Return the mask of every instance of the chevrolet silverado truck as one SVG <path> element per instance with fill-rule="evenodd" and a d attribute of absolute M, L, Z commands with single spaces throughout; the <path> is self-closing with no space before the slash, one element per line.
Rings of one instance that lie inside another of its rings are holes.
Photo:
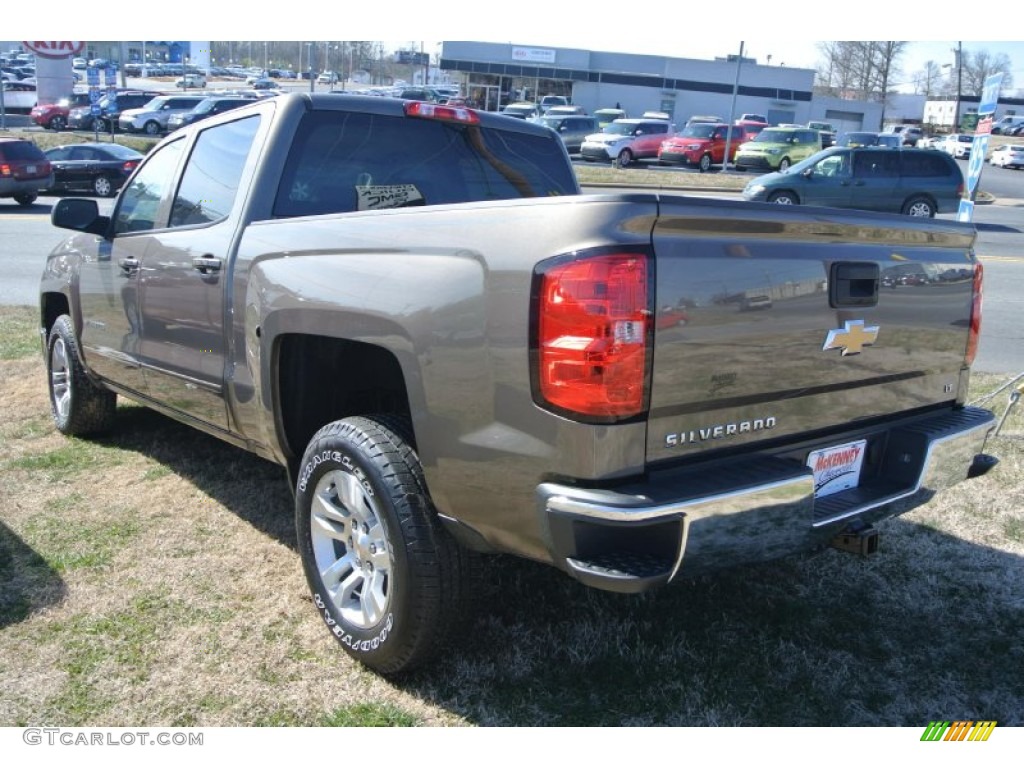
<path fill-rule="evenodd" d="M 994 416 L 964 403 L 980 324 L 982 270 L 973 253 L 974 229 L 962 223 L 648 193 L 582 195 L 563 145 L 550 129 L 526 121 L 431 103 L 330 94 L 294 94 L 253 103 L 180 130 L 157 145 L 121 191 L 109 216 L 92 200 L 63 199 L 53 208 L 52 223 L 75 232 L 49 256 L 41 281 L 40 328 L 54 423 L 66 435 L 88 435 L 116 426 L 116 397 L 129 398 L 284 466 L 294 490 L 298 549 L 316 607 L 330 631 L 354 658 L 386 675 L 410 669 L 445 647 L 470 598 L 480 553 L 507 553 L 546 563 L 595 588 L 638 593 L 697 573 L 840 542 L 867 552 L 875 541 L 872 524 L 992 465 L 983 449 Z M 895 264 L 934 276 L 960 269 L 965 277 L 879 290 L 880 275 Z"/>

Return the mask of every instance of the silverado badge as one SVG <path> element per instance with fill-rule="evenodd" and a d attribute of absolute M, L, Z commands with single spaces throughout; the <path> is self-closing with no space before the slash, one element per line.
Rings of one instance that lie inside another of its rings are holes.
<path fill-rule="evenodd" d="M 865 327 L 864 320 L 846 321 L 844 329 L 835 329 L 829 331 L 822 350 L 841 349 L 843 356 L 860 353 L 863 347 L 873 345 L 877 338 L 879 330 L 879 326 Z"/>

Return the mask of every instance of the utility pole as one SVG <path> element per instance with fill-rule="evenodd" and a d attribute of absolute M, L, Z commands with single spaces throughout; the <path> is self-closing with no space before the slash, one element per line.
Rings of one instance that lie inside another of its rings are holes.
<path fill-rule="evenodd" d="M 958 41 L 957 48 L 953 51 L 955 54 L 955 62 L 957 70 L 957 91 L 955 101 L 953 128 L 953 133 L 959 133 L 960 130 L 959 125 L 961 100 L 962 80 L 962 41 Z"/>

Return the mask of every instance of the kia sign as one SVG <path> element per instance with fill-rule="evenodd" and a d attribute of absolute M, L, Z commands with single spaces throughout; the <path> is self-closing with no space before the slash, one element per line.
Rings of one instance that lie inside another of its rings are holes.
<path fill-rule="evenodd" d="M 21 41 L 24 46 L 38 56 L 50 59 L 61 59 L 76 56 L 83 50 L 85 45 L 84 41 Z"/>

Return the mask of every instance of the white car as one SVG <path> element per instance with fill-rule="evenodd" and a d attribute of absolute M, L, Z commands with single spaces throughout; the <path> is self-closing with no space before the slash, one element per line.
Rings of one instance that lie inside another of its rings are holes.
<path fill-rule="evenodd" d="M 943 148 L 946 152 L 959 159 L 969 158 L 974 138 L 973 134 L 950 134 L 946 138 Z"/>
<path fill-rule="evenodd" d="M 991 165 L 1008 168 L 1019 169 L 1024 167 L 1024 145 L 1016 145 L 1006 144 L 999 147 L 993 152 L 990 161 Z"/>
<path fill-rule="evenodd" d="M 201 74 L 197 74 L 189 73 L 176 80 L 175 85 L 180 88 L 205 88 L 207 83 L 205 77 Z"/>

